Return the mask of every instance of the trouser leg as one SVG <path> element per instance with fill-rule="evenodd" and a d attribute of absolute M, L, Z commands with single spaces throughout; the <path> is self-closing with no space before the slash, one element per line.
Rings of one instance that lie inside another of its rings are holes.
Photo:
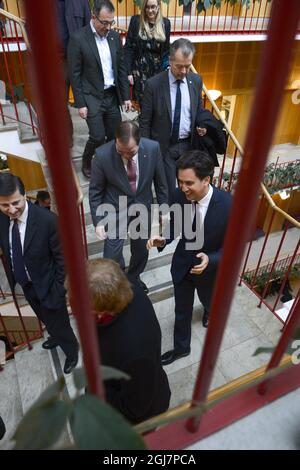
<path fill-rule="evenodd" d="M 174 285 L 175 309 L 174 339 L 174 349 L 178 352 L 190 352 L 191 334 L 191 325 L 193 309 L 195 287 L 193 282 L 187 276 L 179 283 Z"/>

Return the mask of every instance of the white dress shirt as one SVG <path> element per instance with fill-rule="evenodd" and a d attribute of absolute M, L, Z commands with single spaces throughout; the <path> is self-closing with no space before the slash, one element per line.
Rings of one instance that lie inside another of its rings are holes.
<path fill-rule="evenodd" d="M 190 95 L 186 78 L 184 78 L 180 86 L 181 96 L 181 107 L 180 120 L 179 135 L 179 139 L 183 139 L 188 138 L 191 134 L 191 110 Z M 169 68 L 169 75 L 170 95 L 171 99 L 172 121 L 173 124 L 175 108 L 176 101 L 177 85 L 176 79 Z"/>
<path fill-rule="evenodd" d="M 111 88 L 109 87 L 115 86 L 114 75 L 113 71 L 111 54 L 107 38 L 106 36 L 99 36 L 91 20 L 90 25 L 95 38 L 96 45 L 98 50 L 101 62 L 104 80 L 104 89 Z"/>
<path fill-rule="evenodd" d="M 196 208 L 199 214 L 199 219 L 201 222 L 201 227 L 204 223 L 205 218 L 213 193 L 213 189 L 211 185 L 209 185 L 209 189 L 207 194 L 199 201 L 194 201 L 194 203 L 196 204 Z M 193 221 L 195 213 L 195 205 L 193 204 L 191 204 L 191 219 L 193 223 Z M 203 245 L 204 243 L 204 231 L 203 233 Z M 200 249 L 202 248 L 201 246 Z"/>
<path fill-rule="evenodd" d="M 132 158 L 133 162 L 134 162 L 136 170 L 136 188 L 138 187 L 139 173 L 138 155 L 138 153 L 136 153 Z M 127 166 L 128 162 L 126 158 L 121 157 L 125 168 L 126 174 L 127 172 Z"/>
<path fill-rule="evenodd" d="M 27 224 L 28 214 L 28 204 L 26 200 L 25 203 L 25 208 L 23 212 L 19 218 L 17 219 L 18 221 L 18 225 L 20 236 L 21 243 L 22 247 L 22 252 L 24 252 L 24 243 Z M 13 266 L 12 247 L 12 230 L 14 223 L 15 219 L 10 219 L 9 232 L 9 241 L 10 255 L 12 264 Z M 30 279 L 27 270 L 25 265 L 26 272 L 29 279 Z"/>

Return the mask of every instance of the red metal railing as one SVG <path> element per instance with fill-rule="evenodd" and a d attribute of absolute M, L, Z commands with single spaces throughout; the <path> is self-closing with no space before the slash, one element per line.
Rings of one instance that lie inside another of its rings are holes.
<path fill-rule="evenodd" d="M 249 8 L 243 7 L 242 4 L 232 5 L 229 3 L 223 4 L 221 9 L 214 7 L 200 13 L 197 12 L 197 1 L 193 2 L 190 9 L 188 10 L 179 5 L 178 0 L 170 0 L 169 5 L 162 3 L 162 7 L 163 15 L 169 18 L 171 22 L 171 34 L 176 35 L 183 34 L 257 34 L 266 33 L 269 23 L 272 1 L 262 0 L 259 2 L 252 0 Z M 115 2 L 117 27 L 128 28 L 129 23 L 131 16 L 140 12 L 139 8 L 130 0 L 123 0 L 121 4 L 116 0 Z M 13 13 L 17 13 L 15 9 L 12 11 L 9 4 L 5 1 L 5 9 Z M 17 2 L 17 6 L 18 14 L 21 18 L 21 13 L 19 2 Z M 13 30 L 11 37 L 14 37 Z"/>
<path fill-rule="evenodd" d="M 10 98 L 4 103 L 0 103 L 0 112 L 2 124 L 4 126 L 10 123 L 21 123 L 31 128 L 32 134 L 36 135 L 38 131 L 37 127 L 34 122 L 32 107 L 31 92 L 26 71 L 28 60 L 28 40 L 23 21 L 11 14 L 5 12 L 5 35 L 0 29 L 0 51 L 2 60 L 0 61 L 1 67 L 0 76 L 6 87 L 6 96 L 3 98 Z"/>
<path fill-rule="evenodd" d="M 223 336 L 244 247 L 248 240 L 255 215 L 257 198 L 267 156 L 278 113 L 279 105 L 288 71 L 294 37 L 300 15 L 300 5 L 298 0 L 290 0 L 294 15 L 284 15 L 284 8 L 280 0 L 274 0 L 270 33 L 264 49 L 258 80 L 258 88 L 255 99 L 256 106 L 252 113 L 246 139 L 245 150 L 238 182 L 221 264 L 218 275 L 208 329 L 193 397 L 193 403 L 205 402 Z M 63 96 L 63 75 L 58 65 L 58 47 L 54 47 L 56 35 L 55 21 L 51 0 L 44 0 L 42 6 L 32 0 L 26 0 L 28 27 L 31 34 L 32 50 L 41 125 L 44 130 L 46 152 L 53 181 L 59 214 L 64 214 L 59 219 L 62 242 L 73 295 L 72 303 L 78 324 L 84 360 L 91 392 L 99 395 L 103 395 L 100 378 L 98 350 L 95 333 L 95 327 L 90 311 L 90 306 L 85 273 L 83 268 L 85 261 L 79 218 L 76 205 L 76 192 L 71 174 L 69 151 L 65 137 L 68 129 Z M 171 448 L 175 440 L 178 447 L 184 447 L 201 435 L 202 430 L 197 419 L 188 420 L 187 428 L 183 422 L 168 425 L 145 438 L 146 442 L 154 448 Z M 284 346 L 293 334 L 300 312 L 300 301 L 296 301 L 288 324 L 269 366 L 272 368 L 284 351 Z M 252 400 L 253 407 L 263 406 L 267 399 L 282 393 L 283 388 L 278 385 L 280 381 L 276 378 L 271 380 L 272 389 L 263 400 L 258 401 L 253 398 L 252 391 L 247 394 Z M 299 386 L 299 377 L 296 372 L 283 372 L 282 377 L 292 377 L 289 386 Z M 212 430 L 211 413 L 203 417 Z M 60 126 L 57 126 L 57 114 L 60 118 Z M 260 135 L 261 139 L 253 139 L 253 135 Z M 60 167 L 55 164 L 59 155 Z M 257 386 L 253 393 L 257 395 Z M 61 90 L 57 86 L 61 82 Z M 264 118 L 270 116 L 268 121 Z"/>

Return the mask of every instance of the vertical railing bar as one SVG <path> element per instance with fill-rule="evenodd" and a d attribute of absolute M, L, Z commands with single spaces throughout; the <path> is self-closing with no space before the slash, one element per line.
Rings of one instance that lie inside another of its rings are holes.
<path fill-rule="evenodd" d="M 192 399 L 192 403 L 203 403 L 206 399 L 220 348 L 238 275 L 240 261 L 254 222 L 256 207 L 256 202 L 268 154 L 275 128 L 291 60 L 295 35 L 300 17 L 300 1 L 292 0 L 290 5 L 293 15 L 286 15 L 285 6 L 280 0 L 273 0 L 271 22 L 267 40 L 264 45 L 257 76 L 257 88 L 254 99 L 255 105 L 252 110 L 245 141 L 245 150 L 230 218 L 223 249 L 223 253 L 215 285 L 208 328 Z M 195 432 L 199 428 L 200 417 L 187 419 L 186 428 L 191 432 Z M 260 135 L 261 139 L 253 139 L 254 135 Z"/>
<path fill-rule="evenodd" d="M 296 258 L 298 249 L 300 245 L 300 240 L 299 240 L 292 256 L 289 266 L 285 275 L 283 281 L 279 290 L 278 295 L 276 299 L 274 304 L 273 309 L 275 311 L 281 295 L 282 295 L 283 290 L 285 285 L 287 281 L 295 259 Z"/>
<path fill-rule="evenodd" d="M 86 263 L 81 231 L 80 217 L 78 212 L 75 182 L 72 173 L 70 153 L 68 141 L 65 137 L 68 133 L 68 125 L 67 112 L 64 102 L 64 74 L 59 60 L 59 51 L 57 21 L 51 0 L 44 0 L 40 3 L 33 0 L 25 0 L 27 24 L 30 35 L 32 65 L 35 78 L 38 111 L 43 137 L 43 142 L 53 183 L 54 190 L 59 216 L 58 220 L 62 245 L 69 281 L 72 309 L 76 317 L 88 383 L 89 392 L 99 397 L 104 397 L 104 390 L 101 377 L 99 348 L 96 333 L 96 326 L 91 311 L 91 305 L 86 273 L 84 267 Z M 61 119 L 58 126 L 57 115 Z M 60 166 L 56 164 L 59 158 Z M 68 230 L 71 225 L 73 230 Z"/>
<path fill-rule="evenodd" d="M 275 257 L 273 261 L 271 270 L 269 274 L 269 276 L 266 282 L 265 287 L 261 296 L 261 300 L 258 306 L 260 309 L 262 301 L 264 299 L 267 293 L 269 286 L 270 281 L 272 277 L 273 272 L 275 269 L 275 268 L 277 261 L 279 255 L 287 232 L 288 226 L 286 222 L 285 225 L 284 231 L 282 235 L 281 240 L 278 247 Z"/>
<path fill-rule="evenodd" d="M 273 208 L 272 213 L 268 227 L 267 232 L 266 232 L 263 244 L 259 258 L 254 275 L 251 283 L 251 287 L 252 289 L 255 284 L 255 283 L 262 259 L 264 253 L 269 237 L 274 219 L 275 214 L 275 210 Z"/>
<path fill-rule="evenodd" d="M 228 192 L 230 192 L 231 188 L 232 180 L 233 182 L 234 170 L 236 161 L 237 153 L 238 150 L 237 147 L 235 149 L 233 161 L 231 170 L 230 179 L 228 187 Z"/>

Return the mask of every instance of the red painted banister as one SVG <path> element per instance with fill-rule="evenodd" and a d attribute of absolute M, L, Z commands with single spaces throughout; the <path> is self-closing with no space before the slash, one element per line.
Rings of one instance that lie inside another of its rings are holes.
<path fill-rule="evenodd" d="M 27 24 L 32 48 L 32 68 L 34 73 L 35 83 L 34 89 L 37 99 L 37 105 L 42 131 L 44 146 L 53 183 L 56 201 L 59 214 L 59 226 L 62 244 L 72 295 L 72 308 L 77 321 L 86 373 L 90 392 L 100 397 L 104 395 L 104 391 L 100 374 L 100 362 L 98 346 L 96 335 L 96 327 L 91 313 L 89 291 L 84 267 L 86 262 L 77 203 L 76 190 L 72 172 L 68 133 L 68 124 L 65 104 L 64 79 L 62 67 L 60 66 L 57 21 L 52 0 L 44 0 L 40 3 L 33 0 L 25 0 Z"/>
<path fill-rule="evenodd" d="M 294 15 L 286 15 L 286 5 L 279 0 L 274 0 L 271 15 L 270 29 L 265 43 L 258 73 L 256 91 L 254 100 L 255 106 L 252 110 L 245 143 L 245 151 L 234 200 L 232 212 L 224 246 L 224 252 L 219 270 L 211 308 L 209 324 L 193 395 L 193 402 L 205 402 L 213 374 L 229 313 L 231 303 L 238 276 L 240 264 L 246 244 L 250 235 L 256 213 L 256 203 L 267 157 L 275 128 L 281 100 L 289 71 L 295 35 L 300 17 L 300 1 L 292 0 L 289 5 Z M 187 427 L 189 431 L 195 432 L 199 425 L 199 419 L 194 418 L 187 421 Z"/>

